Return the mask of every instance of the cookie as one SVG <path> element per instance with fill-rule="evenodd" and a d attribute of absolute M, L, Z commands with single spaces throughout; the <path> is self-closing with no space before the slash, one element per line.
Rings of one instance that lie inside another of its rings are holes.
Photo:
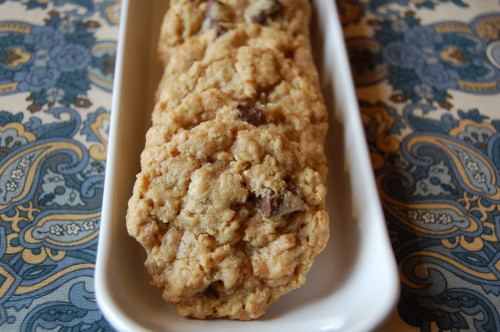
<path fill-rule="evenodd" d="M 259 99 L 266 98 L 271 101 L 279 102 L 288 107 L 291 101 L 299 107 L 304 116 L 308 116 L 313 121 L 326 121 L 326 112 L 322 97 L 316 85 L 300 69 L 295 63 L 284 54 L 273 49 L 262 47 L 243 46 L 227 53 L 224 57 L 194 62 L 188 71 L 171 79 L 167 78 L 159 98 L 159 103 L 153 112 L 158 113 L 177 107 L 185 96 L 191 93 L 202 91 L 211 88 L 216 88 L 223 92 L 241 99 Z"/>
<path fill-rule="evenodd" d="M 265 48 L 270 48 L 281 52 L 286 58 L 292 60 L 306 77 L 319 86 L 317 73 L 310 50 L 302 46 L 288 34 L 283 31 L 255 24 L 240 23 L 242 24 L 219 24 L 220 30 L 210 29 L 202 32 L 194 36 L 175 49 L 165 70 L 162 80 L 159 85 L 158 92 L 162 91 L 166 81 L 169 79 L 173 80 L 181 73 L 188 71 L 195 61 L 211 61 L 223 58 L 229 53 L 234 50 L 245 46 Z"/>
<path fill-rule="evenodd" d="M 167 143 L 145 149 L 142 155 L 150 155 L 137 178 L 127 216 L 127 230 L 143 245 L 148 254 L 146 264 L 154 285 L 161 289 L 164 298 L 175 306 L 180 314 L 201 319 L 223 317 L 245 320 L 257 318 L 264 313 L 268 306 L 281 296 L 302 285 L 315 256 L 325 247 L 328 237 L 328 216 L 324 209 L 325 186 L 319 173 L 308 167 L 299 145 L 270 129 L 263 129 L 242 121 L 206 121 L 191 129 L 180 133 Z"/>
<path fill-rule="evenodd" d="M 199 93 L 191 93 L 184 98 L 179 106 L 169 111 L 165 111 L 155 115 L 155 123 L 147 132 L 146 147 L 158 146 L 170 141 L 176 135 L 184 131 L 189 130 L 207 121 L 239 121 L 263 129 L 270 129 L 281 134 L 291 141 L 295 142 L 301 146 L 306 157 L 307 164 L 325 177 L 327 172 L 324 151 L 324 137 L 327 130 L 327 125 L 325 121 L 313 123 L 306 117 L 296 115 L 297 111 L 286 108 L 277 103 L 249 99 L 243 100 L 224 93 L 218 89 L 212 88 Z"/>
<path fill-rule="evenodd" d="M 273 49 L 244 46 L 231 51 L 224 57 L 213 60 L 195 62 L 188 71 L 165 83 L 159 100 L 153 112 L 153 125 L 147 135 L 147 145 L 158 145 L 169 141 L 176 132 L 189 129 L 204 121 L 215 119 L 236 120 L 247 122 L 262 128 L 274 128 L 289 139 L 299 143 L 313 168 L 322 174 L 326 174 L 325 160 L 323 146 L 327 130 L 327 113 L 321 96 L 315 84 L 306 77 L 291 59 L 287 59 L 282 53 Z"/>
<path fill-rule="evenodd" d="M 173 51 L 193 36 L 207 30 L 212 29 L 220 33 L 222 23 L 253 23 L 284 31 L 305 47 L 310 47 L 309 36 L 309 26 L 311 11 L 310 0 L 182 0 L 171 1 L 171 5 L 163 20 L 158 45 L 158 52 L 160 60 L 165 67 Z"/>

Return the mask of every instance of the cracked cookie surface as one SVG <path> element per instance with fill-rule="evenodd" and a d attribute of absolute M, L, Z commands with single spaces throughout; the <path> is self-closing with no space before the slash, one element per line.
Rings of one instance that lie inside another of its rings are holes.
<path fill-rule="evenodd" d="M 236 49 L 246 46 L 262 48 L 269 48 L 275 50 L 284 55 L 294 63 L 303 75 L 307 76 L 310 80 L 319 86 L 317 73 L 310 50 L 302 46 L 288 34 L 283 31 L 254 24 L 240 23 L 242 24 L 223 24 L 219 25 L 224 29 L 224 33 L 220 35 L 216 30 L 212 29 L 203 32 L 193 37 L 186 41 L 173 52 L 168 65 L 165 69 L 164 74 L 158 88 L 157 97 L 168 80 L 173 80 L 186 71 L 197 61 L 207 62 L 223 58 Z"/>
<path fill-rule="evenodd" d="M 146 264 L 154 285 L 162 290 L 164 298 L 175 306 L 180 314 L 199 318 L 227 317 L 245 320 L 257 318 L 264 313 L 268 306 L 281 296 L 302 285 L 314 258 L 325 246 L 328 238 L 328 216 L 324 209 L 325 186 L 319 173 L 308 167 L 299 145 L 270 129 L 263 129 L 242 121 L 207 121 L 190 130 L 180 133 L 167 143 L 146 148 L 143 153 L 152 157 L 146 158 L 136 182 L 127 217 L 127 229 L 144 247 L 149 255 Z"/>
<path fill-rule="evenodd" d="M 267 48 L 244 46 L 227 53 L 225 57 L 195 62 L 188 71 L 173 78 L 164 85 L 160 98 L 153 112 L 153 124 L 147 135 L 147 146 L 159 145 L 169 141 L 176 133 L 191 129 L 204 121 L 213 120 L 237 120 L 250 123 L 261 128 L 269 128 L 278 131 L 292 141 L 299 143 L 310 165 L 322 175 L 326 174 L 325 160 L 323 146 L 327 130 L 327 114 L 322 98 L 315 84 L 303 74 L 295 63 L 276 50 Z M 250 111 L 254 116 L 249 116 Z"/>
<path fill-rule="evenodd" d="M 310 47 L 309 36 L 309 23 L 311 12 L 311 6 L 308 0 L 177 0 L 173 0 L 162 24 L 158 46 L 159 58 L 165 67 L 168 63 L 169 59 L 176 48 L 192 37 L 212 28 L 218 34 L 223 33 L 223 23 L 250 23 L 257 24 L 286 32 L 302 45 L 308 48 Z"/>

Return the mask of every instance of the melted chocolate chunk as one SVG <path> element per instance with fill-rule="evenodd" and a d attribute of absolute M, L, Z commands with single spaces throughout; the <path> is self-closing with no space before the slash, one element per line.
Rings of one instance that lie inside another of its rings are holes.
<path fill-rule="evenodd" d="M 275 217 L 279 217 L 291 214 L 298 211 L 303 211 L 307 209 L 307 206 L 298 194 L 293 192 L 290 187 L 287 189 L 283 189 L 276 193 L 272 190 L 268 188 L 265 188 L 261 190 L 259 195 L 252 194 L 248 197 L 248 201 L 250 201 L 254 204 L 256 208 L 260 210 L 263 215 L 268 218 Z M 299 188 L 294 188 L 298 193 L 300 194 Z"/>
<path fill-rule="evenodd" d="M 257 198 L 256 201 L 256 206 L 262 213 L 266 218 L 269 218 L 275 215 L 278 211 L 280 207 L 283 202 L 283 195 L 274 195 L 270 196 L 268 195 L 266 196 L 262 196 Z"/>
<path fill-rule="evenodd" d="M 222 285 L 223 285 L 222 281 L 216 281 L 212 283 L 203 291 L 203 295 L 208 297 L 212 297 L 218 299 L 219 297 L 219 293 L 217 290 L 217 286 Z"/>
<path fill-rule="evenodd" d="M 257 198 L 255 194 L 254 193 L 250 193 L 247 198 L 247 201 L 254 202 L 255 202 L 255 201 Z"/>
<path fill-rule="evenodd" d="M 255 107 L 249 107 L 242 105 L 238 105 L 237 108 L 239 112 L 238 113 L 238 119 L 242 121 L 244 121 L 251 124 L 255 126 L 259 126 L 260 124 L 264 123 L 264 117 L 262 111 Z"/>
<path fill-rule="evenodd" d="M 276 0 L 267 0 L 263 2 L 262 6 L 258 11 L 252 18 L 253 23 L 260 24 L 265 24 L 265 23 L 267 19 L 268 18 L 272 17 L 277 14 L 282 10 L 282 5 Z"/>

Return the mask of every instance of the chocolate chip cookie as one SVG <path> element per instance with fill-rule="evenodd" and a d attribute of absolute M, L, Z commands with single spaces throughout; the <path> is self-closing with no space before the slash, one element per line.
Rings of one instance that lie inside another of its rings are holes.
<path fill-rule="evenodd" d="M 273 49 L 279 52 L 292 61 L 304 75 L 308 77 L 313 83 L 318 84 L 318 75 L 316 71 L 310 50 L 300 45 L 297 41 L 284 31 L 266 27 L 261 25 L 244 23 L 238 24 L 233 24 L 221 23 L 219 26 L 224 29 L 224 33 L 211 29 L 199 33 L 186 41 L 181 45 L 175 49 L 164 72 L 163 78 L 158 88 L 158 94 L 162 90 L 168 79 L 174 80 L 181 73 L 188 71 L 191 66 L 197 61 L 212 61 L 226 57 L 230 52 L 241 47 L 247 46 Z"/>
<path fill-rule="evenodd" d="M 224 33 L 224 23 L 252 23 L 284 31 L 305 47 L 310 47 L 309 36 L 309 23 L 311 12 L 311 6 L 308 0 L 173 0 L 162 24 L 158 46 L 158 52 L 161 62 L 166 66 L 172 53 L 175 49 L 193 36 L 207 30 L 213 29 L 218 34 Z"/>
<path fill-rule="evenodd" d="M 209 318 L 226 317 L 244 320 L 257 318 L 264 313 L 268 306 L 281 296 L 302 285 L 315 256 L 325 247 L 328 237 L 328 216 L 324 209 L 325 186 L 321 174 L 308 167 L 299 144 L 292 142 L 273 129 L 265 129 L 245 121 L 210 120 L 174 136 L 169 142 L 146 148 L 142 155 L 150 155 L 137 178 L 127 217 L 128 232 L 143 245 L 148 254 L 146 266 L 152 277 L 152 283 L 161 289 L 164 298 L 175 306 L 180 314 L 197 318 Z"/>
<path fill-rule="evenodd" d="M 327 129 L 327 113 L 321 96 L 315 84 L 303 74 L 293 61 L 275 49 L 245 46 L 230 51 L 223 57 L 195 62 L 187 72 L 165 80 L 161 95 L 153 113 L 153 125 L 147 135 L 147 146 L 158 145 L 169 141 L 176 132 L 190 129 L 204 121 L 215 119 L 229 119 L 243 121 L 262 128 L 273 128 L 291 140 L 299 143 L 311 167 L 322 174 L 326 174 L 325 160 L 323 147 Z"/>
<path fill-rule="evenodd" d="M 310 0 L 172 0 L 162 25 L 158 51 L 164 66 L 164 74 L 158 89 L 151 127 L 146 136 L 146 146 L 141 156 L 141 171 L 137 176 L 127 215 L 127 231 L 140 242 L 147 252 L 146 266 L 153 284 L 160 289 L 166 301 L 172 303 L 181 315 L 202 319 L 225 317 L 242 320 L 257 319 L 278 298 L 303 284 L 315 257 L 326 245 L 329 235 L 328 215 L 325 210 L 325 194 L 326 160 L 323 147 L 327 129 L 327 114 L 319 88 L 318 77 L 310 51 L 309 34 Z"/>

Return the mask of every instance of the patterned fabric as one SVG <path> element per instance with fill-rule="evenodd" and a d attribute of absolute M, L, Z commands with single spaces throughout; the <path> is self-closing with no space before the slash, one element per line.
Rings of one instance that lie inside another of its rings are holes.
<path fill-rule="evenodd" d="M 405 331 L 413 327 L 422 331 L 500 331 L 500 253 L 500 111 L 500 2 L 491 0 L 374 0 L 368 1 L 338 0 L 352 67 L 373 165 L 400 274 L 402 291 L 397 310 L 382 330 Z"/>
<path fill-rule="evenodd" d="M 36 0 L 2 0 L 0 4 L 0 330 L 18 331 L 51 330 L 83 330 L 87 331 L 112 330 L 103 317 L 95 301 L 93 280 L 103 187 L 111 95 L 118 29 L 119 2 L 104 0 L 56 0 L 52 1 Z"/>
<path fill-rule="evenodd" d="M 373 165 L 401 278 L 401 297 L 396 311 L 381 330 L 394 331 L 500 331 L 500 113 L 500 2 L 496 0 L 337 0 L 348 48 Z M 74 330 L 103 331 L 112 330 L 95 303 L 93 277 L 99 226 L 118 22 L 119 0 L 0 0 L 0 330 Z"/>

